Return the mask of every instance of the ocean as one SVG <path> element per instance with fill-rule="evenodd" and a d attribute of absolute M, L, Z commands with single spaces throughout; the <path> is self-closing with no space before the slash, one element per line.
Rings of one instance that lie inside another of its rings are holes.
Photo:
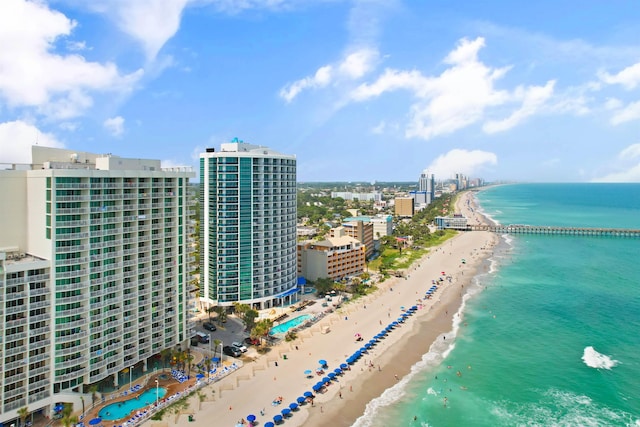
<path fill-rule="evenodd" d="M 355 427 L 433 426 L 640 426 L 640 238 L 518 235 L 503 237 L 503 242 L 477 276 L 452 329 L 456 336 L 454 342 L 439 340 L 407 376 L 368 405 L 364 415 L 355 422 Z M 516 224 L 623 228 L 640 229 L 640 184 L 590 184 L 520 184 L 491 187 L 477 193 L 482 212 L 500 224 Z"/>

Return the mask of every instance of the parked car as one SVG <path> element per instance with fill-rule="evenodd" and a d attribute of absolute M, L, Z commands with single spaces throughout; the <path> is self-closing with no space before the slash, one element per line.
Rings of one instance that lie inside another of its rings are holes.
<path fill-rule="evenodd" d="M 216 331 L 217 329 L 217 328 L 214 323 L 210 322 L 204 322 L 203 324 L 203 328 L 210 331 Z"/>
<path fill-rule="evenodd" d="M 244 339 L 244 342 L 247 346 L 252 345 L 258 345 L 260 344 L 260 340 L 257 338 L 248 337 Z"/>
<path fill-rule="evenodd" d="M 240 357 L 242 354 L 242 352 L 238 349 L 232 346 L 224 346 L 223 349 L 223 353 L 226 355 L 236 357 Z"/>
<path fill-rule="evenodd" d="M 236 348 L 242 352 L 243 353 L 247 352 L 247 347 L 243 344 L 240 342 L 232 342 L 231 346 Z"/>

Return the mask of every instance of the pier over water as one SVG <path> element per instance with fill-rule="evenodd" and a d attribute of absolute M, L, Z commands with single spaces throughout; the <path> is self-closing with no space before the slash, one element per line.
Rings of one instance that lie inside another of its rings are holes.
<path fill-rule="evenodd" d="M 483 225 L 479 224 L 473 225 L 469 224 L 464 228 L 459 228 L 460 230 L 471 231 L 488 231 L 503 234 L 527 234 L 550 235 L 592 236 L 613 237 L 640 237 L 640 230 L 634 229 L 598 228 L 574 227 L 545 226 L 535 225 L 522 225 L 518 224 L 504 225 Z"/>

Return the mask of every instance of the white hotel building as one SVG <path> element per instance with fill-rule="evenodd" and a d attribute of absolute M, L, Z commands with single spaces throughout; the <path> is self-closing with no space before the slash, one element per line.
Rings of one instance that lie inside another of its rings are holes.
<path fill-rule="evenodd" d="M 297 299 L 296 232 L 296 156 L 281 154 L 265 147 L 244 143 L 236 139 L 232 142 L 222 144 L 220 152 L 210 148 L 200 155 L 201 215 L 201 271 L 200 302 L 207 306 L 231 306 L 235 302 L 251 305 L 254 309 L 263 309 L 293 302 Z"/>
<path fill-rule="evenodd" d="M 190 339 L 189 288 L 193 261 L 188 184 L 194 173 L 184 168 L 162 169 L 159 160 L 132 159 L 34 146 L 32 165 L 12 165 L 0 172 L 0 197 L 3 202 L 0 215 L 0 424 L 17 423 L 18 409 L 27 407 L 29 412 L 51 417 L 55 404 L 74 403 L 74 411 L 81 410 L 81 401 L 92 402 L 88 387 L 95 384 L 104 392 L 128 384 L 131 368 L 134 378 L 157 367 L 159 353 L 165 349 L 186 348 Z"/>

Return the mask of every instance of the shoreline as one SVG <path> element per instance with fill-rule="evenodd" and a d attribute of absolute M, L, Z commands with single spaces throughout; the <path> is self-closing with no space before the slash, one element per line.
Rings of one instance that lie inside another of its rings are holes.
<path fill-rule="evenodd" d="M 323 413 L 314 412 L 302 423 L 295 423 L 296 426 L 314 427 L 333 426 L 353 426 L 367 415 L 366 412 L 373 400 L 382 399 L 384 395 L 411 373 L 418 364 L 424 361 L 424 355 L 434 352 L 433 347 L 438 345 L 441 337 L 447 337 L 454 332 L 456 318 L 463 306 L 465 296 L 470 289 L 474 278 L 485 270 L 492 251 L 498 248 L 501 239 L 494 235 L 488 250 L 477 258 L 465 272 L 472 270 L 464 279 L 459 275 L 456 285 L 448 285 L 437 304 L 430 307 L 427 315 L 421 315 L 410 331 L 406 332 L 400 337 L 401 343 L 379 356 L 378 363 L 383 367 L 381 372 L 388 371 L 386 375 L 360 375 L 350 381 L 354 393 L 343 394 L 347 399 L 329 401 Z M 456 206 L 456 212 L 466 211 L 469 218 L 473 217 L 479 222 L 491 223 L 492 221 L 478 211 L 477 203 L 472 192 L 465 192 L 460 197 Z M 444 249 L 449 240 L 434 250 Z M 398 398 L 389 397 L 389 405 Z M 433 367 L 441 363 L 443 359 L 439 359 Z M 396 381 L 395 375 L 401 379 Z"/>
<path fill-rule="evenodd" d="M 500 239 L 493 232 L 461 233 L 429 251 L 424 257 L 409 268 L 407 277 L 403 279 L 391 278 L 379 284 L 379 289 L 372 294 L 354 301 L 325 317 L 311 328 L 300 333 L 295 341 L 282 343 L 270 349 L 269 353 L 244 364 L 235 374 L 206 387 L 215 391 L 214 400 L 201 402 L 192 399 L 198 411 L 191 411 L 196 418 L 189 423 L 186 413 L 176 417 L 175 424 L 187 427 L 208 426 L 213 418 L 219 426 L 233 426 L 250 414 L 255 414 L 259 425 L 263 425 L 311 387 L 319 379 L 306 377 L 301 373 L 308 369 L 314 369 L 319 359 L 327 360 L 330 370 L 345 362 L 345 357 L 362 346 L 354 340 L 354 333 L 362 334 L 366 342 L 402 312 L 402 307 L 418 304 L 421 308 L 359 360 L 323 392 L 316 394 L 314 405 L 304 404 L 285 423 L 290 426 L 350 426 L 365 413 L 368 404 L 405 378 L 431 349 L 434 342 L 446 340 L 454 329 L 454 322 L 474 278 L 482 269 Z M 455 211 L 488 220 L 477 211 L 473 192 L 461 193 Z M 444 271 L 448 280 L 443 281 L 431 299 L 422 299 L 434 280 L 438 280 Z M 276 396 L 283 396 L 283 406 L 270 404 Z M 165 420 L 153 424 L 168 425 Z"/>

